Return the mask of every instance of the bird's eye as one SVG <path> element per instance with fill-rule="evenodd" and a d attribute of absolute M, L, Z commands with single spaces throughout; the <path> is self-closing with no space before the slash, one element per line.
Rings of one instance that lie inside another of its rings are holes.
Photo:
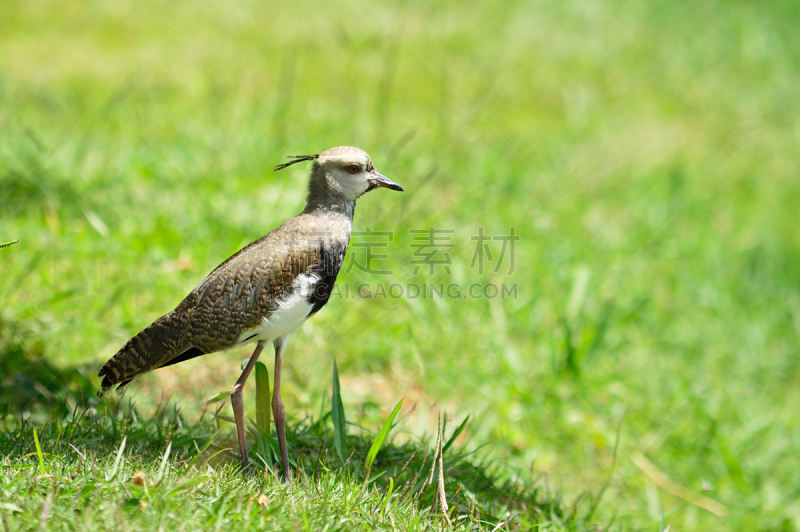
<path fill-rule="evenodd" d="M 353 175 L 358 174 L 361 170 L 360 166 L 358 165 L 352 164 L 354 165 L 349 165 L 345 168 L 348 173 Z"/>

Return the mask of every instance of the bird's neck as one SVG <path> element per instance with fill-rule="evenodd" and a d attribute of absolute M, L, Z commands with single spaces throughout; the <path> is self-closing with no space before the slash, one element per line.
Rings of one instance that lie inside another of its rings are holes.
<path fill-rule="evenodd" d="M 323 170 L 315 165 L 310 177 L 308 190 L 307 203 L 303 212 L 307 214 L 322 213 L 336 213 L 346 215 L 352 220 L 354 212 L 355 204 L 355 200 L 350 200 L 343 196 L 329 184 L 328 178 Z"/>

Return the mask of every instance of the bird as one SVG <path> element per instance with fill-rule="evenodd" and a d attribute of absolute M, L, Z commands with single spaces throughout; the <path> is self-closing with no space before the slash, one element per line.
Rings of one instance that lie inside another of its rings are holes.
<path fill-rule="evenodd" d="M 312 161 L 304 210 L 261 238 L 244 247 L 218 266 L 171 311 L 160 317 L 131 339 L 103 365 L 98 374 L 103 379 L 97 396 L 102 397 L 113 388 L 121 395 L 131 381 L 145 373 L 204 355 L 254 343 L 255 349 L 233 389 L 230 398 L 235 420 L 243 470 L 248 471 L 249 462 L 245 437 L 243 387 L 267 342 L 272 342 L 275 354 L 273 397 L 271 403 L 281 457 L 283 481 L 289 481 L 290 473 L 285 427 L 286 413 L 281 397 L 281 364 L 284 350 L 291 335 L 328 302 L 349 244 L 356 200 L 377 187 L 403 192 L 403 187 L 378 172 L 368 154 L 356 147 L 339 146 L 311 155 L 289 156 L 290 162 L 276 166 L 274 172 L 303 161 Z"/>

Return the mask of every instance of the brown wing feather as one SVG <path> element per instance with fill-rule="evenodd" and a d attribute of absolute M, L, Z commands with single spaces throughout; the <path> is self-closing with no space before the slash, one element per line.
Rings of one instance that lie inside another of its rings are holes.
<path fill-rule="evenodd" d="M 349 240 L 350 225 L 337 219 L 327 220 L 327 231 L 321 231 L 316 220 L 309 220 L 307 215 L 299 215 L 264 237 L 248 245 L 221 264 L 172 311 L 158 319 L 128 342 L 100 369 L 99 376 L 103 377 L 101 395 L 117 384 L 129 382 L 134 377 L 165 365 L 192 349 L 192 356 L 219 351 L 233 346 L 241 332 L 255 327 L 274 310 L 275 304 L 291 290 L 293 281 L 299 274 L 325 269 L 323 248 L 331 245 L 331 241 Z"/>

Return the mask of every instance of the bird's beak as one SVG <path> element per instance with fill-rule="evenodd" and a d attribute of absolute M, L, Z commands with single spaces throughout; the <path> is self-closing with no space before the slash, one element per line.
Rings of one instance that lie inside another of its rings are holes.
<path fill-rule="evenodd" d="M 397 191 L 404 191 L 402 186 L 394 182 L 385 176 L 375 171 L 370 172 L 370 182 L 373 187 L 382 187 Z"/>

